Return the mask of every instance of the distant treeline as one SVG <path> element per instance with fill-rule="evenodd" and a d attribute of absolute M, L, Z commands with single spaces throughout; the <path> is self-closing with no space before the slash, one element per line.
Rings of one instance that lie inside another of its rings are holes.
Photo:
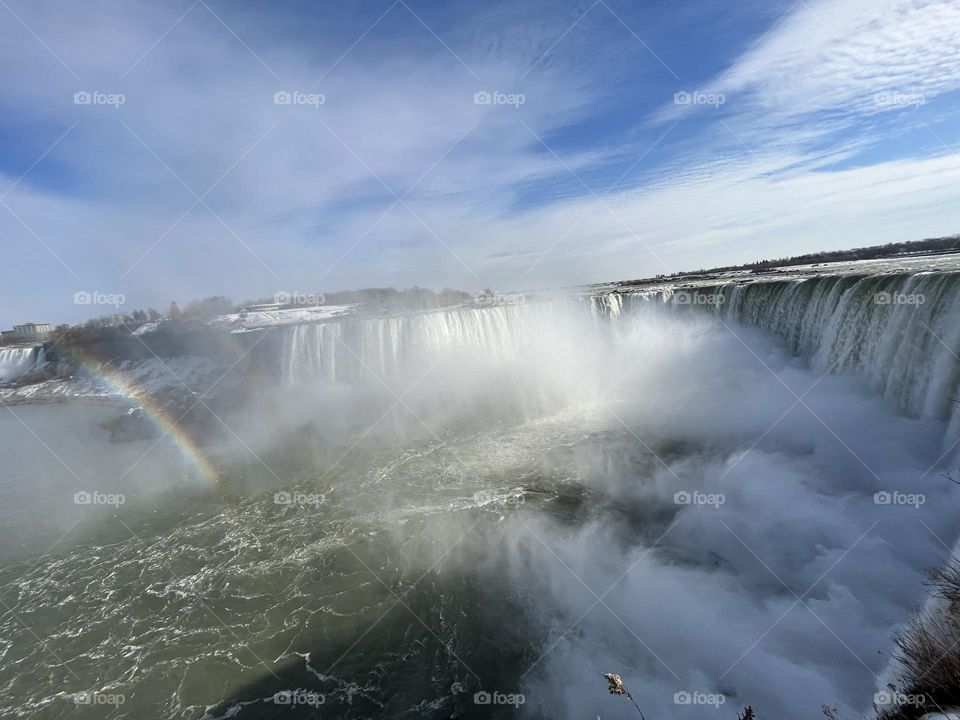
<path fill-rule="evenodd" d="M 108 341 L 119 336 L 129 335 L 135 330 L 147 323 L 171 320 L 185 328 L 203 324 L 216 316 L 234 310 L 234 304 L 229 298 L 218 296 L 191 301 L 183 310 L 176 302 L 171 303 L 168 313 L 164 315 L 155 309 L 151 308 L 124 313 L 113 313 L 90 319 L 81 324 L 71 326 L 67 324 L 58 325 L 53 331 L 51 339 L 53 343 L 62 347 L 68 347 L 72 345 Z"/>
<path fill-rule="evenodd" d="M 657 278 L 747 270 L 761 272 L 771 268 L 801 265 L 846 262 L 902 256 L 934 254 L 957 251 L 960 244 L 960 234 L 945 237 L 872 246 L 847 250 L 825 251 L 784 258 L 763 260 L 743 264 L 680 272 L 669 275 L 658 275 Z"/>
<path fill-rule="evenodd" d="M 474 296 L 465 292 L 449 289 L 437 291 L 416 287 L 400 290 L 390 287 L 328 293 L 280 293 L 270 298 L 247 301 L 239 305 L 226 296 L 215 296 L 194 300 L 182 307 L 176 302 L 171 303 L 166 316 L 153 308 L 123 313 L 114 313 L 91 319 L 79 325 L 60 325 L 55 328 L 47 345 L 63 348 L 111 345 L 147 323 L 164 322 L 159 334 L 176 337 L 206 329 L 211 320 L 222 315 L 239 312 L 251 305 L 280 305 L 291 308 L 322 305 L 356 304 L 371 312 L 418 311 L 431 310 L 469 302 Z"/>

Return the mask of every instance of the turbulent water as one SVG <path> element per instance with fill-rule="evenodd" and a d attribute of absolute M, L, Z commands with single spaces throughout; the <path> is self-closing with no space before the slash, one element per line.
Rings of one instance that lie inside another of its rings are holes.
<path fill-rule="evenodd" d="M 59 408 L 21 408 L 0 420 L 0 437 L 23 437 L 0 448 L 19 473 L 1 478 L 10 497 L 22 497 L 30 463 L 56 450 L 62 486 L 47 481 L 33 503 L 62 503 L 64 513 L 47 519 L 42 542 L 18 553 L 23 533 L 4 541 L 10 560 L 0 573 L 0 716 L 25 718 L 632 717 L 633 705 L 607 693 L 602 672 L 620 672 L 648 717 L 732 718 L 749 703 L 761 718 L 811 718 L 827 703 L 852 717 L 868 709 L 887 666 L 891 632 L 923 597 L 923 569 L 941 563 L 956 538 L 955 486 L 944 478 L 956 438 L 960 275 L 930 272 L 916 275 L 852 276 L 618 292 L 378 319 L 351 318 L 285 329 L 278 381 L 255 407 L 225 418 L 235 441 L 205 448 L 224 476 L 210 488 L 164 442 L 135 444 L 122 452 L 90 421 L 82 444 L 60 443 Z M 68 503 L 79 489 L 123 496 L 122 505 Z"/>

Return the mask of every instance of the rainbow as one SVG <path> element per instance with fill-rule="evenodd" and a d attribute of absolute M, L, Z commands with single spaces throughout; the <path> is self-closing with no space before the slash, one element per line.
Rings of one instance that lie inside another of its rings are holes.
<path fill-rule="evenodd" d="M 83 357 L 74 350 L 69 353 L 76 357 L 90 373 L 100 379 L 115 393 L 140 407 L 161 433 L 155 444 L 159 443 L 163 437 L 171 437 L 183 457 L 213 488 L 220 484 L 220 474 L 194 439 L 181 428 L 175 418 L 147 393 L 138 389 L 118 372 L 104 363 L 89 357 Z"/>

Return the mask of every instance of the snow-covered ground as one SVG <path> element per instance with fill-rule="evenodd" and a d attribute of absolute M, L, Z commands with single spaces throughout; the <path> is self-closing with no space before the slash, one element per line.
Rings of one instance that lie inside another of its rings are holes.
<path fill-rule="evenodd" d="M 842 276 L 857 275 L 886 275 L 904 273 L 916 274 L 922 272 L 960 272 L 960 254 L 938 254 L 940 255 L 904 256 L 853 261 L 777 267 L 772 267 L 758 273 L 748 270 L 694 273 L 673 277 L 641 279 L 598 284 L 567 289 L 576 293 L 592 294 L 623 288 L 635 287 L 642 290 L 656 291 L 716 285 L 721 282 L 748 283 L 771 280 L 806 278 L 824 275 Z"/>
<path fill-rule="evenodd" d="M 131 333 L 136 336 L 140 336 L 154 332 L 161 324 L 162 321 L 155 321 L 144 323 Z"/>
<path fill-rule="evenodd" d="M 220 316 L 214 320 L 213 324 L 227 327 L 233 332 L 244 332 L 255 329 L 286 325 L 328 321 L 350 314 L 357 306 L 353 304 L 348 305 L 330 305 L 272 310 L 259 310 L 228 314 Z"/>
<path fill-rule="evenodd" d="M 0 388 L 0 404 L 20 404 L 34 402 L 55 402 L 77 398 L 106 400 L 124 398 L 143 393 L 154 396 L 170 393 L 191 392 L 201 394 L 219 384 L 225 368 L 210 358 L 199 356 L 180 356 L 165 359 L 153 358 L 141 361 L 125 361 L 107 366 L 102 374 L 90 371 L 80 373 L 69 378 L 56 378 L 18 387 Z"/>

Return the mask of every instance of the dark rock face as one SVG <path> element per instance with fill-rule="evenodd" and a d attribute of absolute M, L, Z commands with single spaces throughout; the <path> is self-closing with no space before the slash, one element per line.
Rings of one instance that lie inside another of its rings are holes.
<path fill-rule="evenodd" d="M 101 424 L 102 427 L 110 432 L 110 438 L 112 442 L 127 442 L 152 438 L 159 435 L 159 431 L 141 407 L 130 408 L 130 409 L 114 418 Z"/>

